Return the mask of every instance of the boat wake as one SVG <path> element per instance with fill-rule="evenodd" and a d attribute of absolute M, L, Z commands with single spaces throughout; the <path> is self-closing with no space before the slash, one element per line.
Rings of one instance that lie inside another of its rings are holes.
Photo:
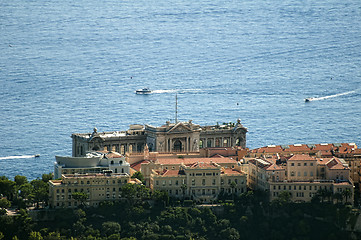
<path fill-rule="evenodd" d="M 41 156 L 39 155 L 24 155 L 20 156 L 14 156 L 0 157 L 0 160 L 4 160 L 15 159 L 22 159 L 33 158 Z"/>
<path fill-rule="evenodd" d="M 160 94 L 165 93 L 185 93 L 196 92 L 203 91 L 200 89 L 181 89 L 177 90 L 175 89 L 172 89 L 168 90 L 154 90 L 151 92 Z"/>
<path fill-rule="evenodd" d="M 354 91 L 350 91 L 342 93 L 331 95 L 322 97 L 308 98 L 305 99 L 306 102 L 313 101 L 323 100 L 325 99 L 337 97 L 345 95 L 351 94 L 355 92 L 355 89 Z"/>

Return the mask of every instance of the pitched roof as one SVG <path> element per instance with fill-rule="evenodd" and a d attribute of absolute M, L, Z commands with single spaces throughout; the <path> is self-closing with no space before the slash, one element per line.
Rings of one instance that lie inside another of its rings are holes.
<path fill-rule="evenodd" d="M 336 157 L 332 158 L 329 162 L 327 162 L 326 166 L 331 170 L 349 170 L 349 167 L 348 166 L 344 166 L 340 160 L 337 158 Z"/>
<path fill-rule="evenodd" d="M 307 154 L 295 154 L 297 155 L 293 155 L 289 160 L 290 162 L 290 160 L 295 161 L 305 161 L 305 160 L 309 161 L 313 161 L 317 160 L 313 157 Z"/>
<path fill-rule="evenodd" d="M 224 168 L 223 170 L 222 168 L 222 173 L 228 175 L 243 175 L 244 173 L 238 170 L 231 168 L 233 169 L 228 168 Z"/>
<path fill-rule="evenodd" d="M 208 168 L 217 169 L 219 168 L 219 164 L 218 166 L 212 162 L 196 162 L 189 167 L 191 168 L 205 168 L 210 169 Z"/>
<path fill-rule="evenodd" d="M 130 167 L 137 171 L 140 171 L 141 165 L 143 163 L 149 163 L 149 161 L 147 160 L 141 160 L 141 161 L 131 164 Z"/>
<path fill-rule="evenodd" d="M 231 163 L 232 163 L 236 164 L 237 162 L 235 159 L 223 157 L 216 157 L 214 158 L 159 158 L 157 159 L 157 163 L 164 165 L 177 165 L 181 164 L 190 165 L 196 162 L 203 162 L 207 163 L 212 162 L 220 164 Z"/>

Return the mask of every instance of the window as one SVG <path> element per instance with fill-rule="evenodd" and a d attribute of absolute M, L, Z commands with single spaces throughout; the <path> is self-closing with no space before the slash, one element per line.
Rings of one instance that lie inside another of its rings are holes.
<path fill-rule="evenodd" d="M 294 163 L 291 163 L 291 166 L 294 166 Z"/>
<path fill-rule="evenodd" d="M 212 185 L 216 185 L 216 179 L 212 179 Z"/>
<path fill-rule="evenodd" d="M 195 179 L 192 179 L 192 186 L 195 186 Z"/>
<path fill-rule="evenodd" d="M 310 166 L 313 166 L 313 163 L 310 163 Z"/>
<path fill-rule="evenodd" d="M 202 179 L 202 185 L 205 185 L 205 179 Z"/>
<path fill-rule="evenodd" d="M 172 180 L 169 180 L 169 186 L 173 185 L 172 184 Z"/>
<path fill-rule="evenodd" d="M 305 161 L 304 166 L 307 166 L 307 163 Z"/>
<path fill-rule="evenodd" d="M 307 172 L 304 172 L 304 176 L 307 176 Z"/>
<path fill-rule="evenodd" d="M 298 176 L 301 176 L 300 172 L 298 172 Z"/>
<path fill-rule="evenodd" d="M 313 172 L 311 170 L 310 175 L 311 176 L 313 176 Z"/>

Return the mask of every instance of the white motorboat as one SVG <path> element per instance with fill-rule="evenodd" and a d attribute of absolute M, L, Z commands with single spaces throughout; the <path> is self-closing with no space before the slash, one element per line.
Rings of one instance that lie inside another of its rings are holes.
<path fill-rule="evenodd" d="M 142 88 L 144 89 L 139 89 L 134 92 L 137 94 L 150 94 L 153 92 L 148 88 Z"/>

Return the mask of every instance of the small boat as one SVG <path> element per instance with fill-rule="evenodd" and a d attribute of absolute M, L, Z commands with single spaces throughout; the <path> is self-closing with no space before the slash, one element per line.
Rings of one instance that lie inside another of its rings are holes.
<path fill-rule="evenodd" d="M 144 89 L 139 89 L 134 92 L 137 94 L 150 94 L 153 92 L 148 88 L 142 88 Z"/>
<path fill-rule="evenodd" d="M 40 154 L 37 154 L 33 156 L 36 158 L 40 157 Z"/>
<path fill-rule="evenodd" d="M 305 102 L 309 102 L 313 100 L 315 98 L 310 97 L 312 98 L 307 98 L 306 97 Z"/>

